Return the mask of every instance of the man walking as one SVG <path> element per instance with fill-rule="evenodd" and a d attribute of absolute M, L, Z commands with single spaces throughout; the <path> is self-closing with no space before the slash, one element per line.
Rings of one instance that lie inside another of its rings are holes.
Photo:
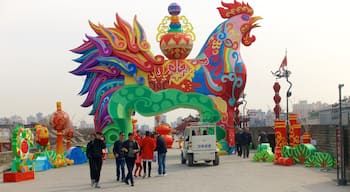
<path fill-rule="evenodd" d="M 240 128 L 238 128 L 238 130 L 236 134 L 235 133 L 236 145 L 236 151 L 238 156 L 241 157 L 242 155 L 242 129 Z"/>
<path fill-rule="evenodd" d="M 122 149 L 122 145 L 124 141 L 124 134 L 125 133 L 121 132 L 119 134 L 119 140 L 115 141 L 113 151 L 115 157 L 116 163 L 116 175 L 117 179 L 115 180 L 119 181 L 120 179 L 120 174 L 121 176 L 121 181 L 124 181 L 125 177 L 125 161 L 124 152 L 120 149 Z"/>
<path fill-rule="evenodd" d="M 133 170 L 135 163 L 136 157 L 136 153 L 138 153 L 140 151 L 137 142 L 134 140 L 133 135 L 134 134 L 130 133 L 128 135 L 128 140 L 124 141 L 122 147 L 122 151 L 126 152 L 125 153 L 125 159 L 128 171 L 127 175 L 124 181 L 127 184 L 129 184 L 129 179 L 131 183 L 131 186 L 134 186 L 133 174 Z"/>
<path fill-rule="evenodd" d="M 244 132 L 242 134 L 242 144 L 243 158 L 249 158 L 249 150 L 250 144 L 252 141 L 252 137 L 250 131 L 249 133 L 249 128 L 245 128 Z"/>
<path fill-rule="evenodd" d="M 93 168 L 92 150 L 93 143 L 95 139 L 96 138 L 95 133 L 91 133 L 89 136 L 90 141 L 88 142 L 86 150 L 86 154 L 89 161 L 90 175 L 91 182 L 91 186 L 93 186 L 95 183 L 95 181 L 93 173 L 94 173 Z"/>
<path fill-rule="evenodd" d="M 160 134 L 158 134 L 156 142 L 156 150 L 158 153 L 158 176 L 166 176 L 166 157 L 167 149 L 166 145 L 165 140 Z"/>
<path fill-rule="evenodd" d="M 91 147 L 92 165 L 92 171 L 93 179 L 92 186 L 95 186 L 95 188 L 100 188 L 99 184 L 101 168 L 102 168 L 103 155 L 102 152 L 106 147 L 105 143 L 101 140 L 102 133 L 100 132 L 96 132 L 96 137 L 93 142 Z"/>

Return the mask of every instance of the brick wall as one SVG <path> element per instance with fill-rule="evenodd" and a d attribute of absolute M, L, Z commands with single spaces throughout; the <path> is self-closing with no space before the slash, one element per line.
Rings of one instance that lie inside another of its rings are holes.
<path fill-rule="evenodd" d="M 2 164 L 6 163 L 11 162 L 11 161 L 14 157 L 13 156 L 12 151 L 9 151 L 5 152 L 0 152 L 0 164 Z"/>

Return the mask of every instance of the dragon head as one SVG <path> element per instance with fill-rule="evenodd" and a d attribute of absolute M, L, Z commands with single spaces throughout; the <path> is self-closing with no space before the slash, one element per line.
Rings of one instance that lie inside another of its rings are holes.
<path fill-rule="evenodd" d="M 255 37 L 254 35 L 250 35 L 250 32 L 253 28 L 260 27 L 259 25 L 255 23 L 258 20 L 263 19 L 259 16 L 253 16 L 254 11 L 253 10 L 249 5 L 248 3 L 244 3 L 244 2 L 241 3 L 234 0 L 234 3 L 227 3 L 221 2 L 221 3 L 223 7 L 218 7 L 218 9 L 222 18 L 229 19 L 233 21 L 230 23 L 237 23 L 240 25 L 236 26 L 232 26 L 232 28 L 239 28 L 241 35 L 241 41 L 245 46 L 249 46 L 250 45 L 255 41 Z"/>

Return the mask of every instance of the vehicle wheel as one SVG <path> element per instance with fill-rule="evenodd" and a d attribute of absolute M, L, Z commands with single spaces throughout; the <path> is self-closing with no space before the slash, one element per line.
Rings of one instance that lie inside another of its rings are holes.
<path fill-rule="evenodd" d="M 213 160 L 213 165 L 215 166 L 219 165 L 219 157 L 218 153 L 215 153 L 215 160 Z"/>
<path fill-rule="evenodd" d="M 186 159 L 184 157 L 183 152 L 181 152 L 181 164 L 186 164 Z"/>
<path fill-rule="evenodd" d="M 188 159 L 187 157 L 188 161 L 188 166 L 193 166 L 193 161 L 194 163 L 193 158 L 193 154 L 189 154 L 187 155 Z"/>

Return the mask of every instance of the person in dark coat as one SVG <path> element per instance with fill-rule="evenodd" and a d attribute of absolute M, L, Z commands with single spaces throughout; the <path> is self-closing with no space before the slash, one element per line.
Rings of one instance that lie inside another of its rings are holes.
<path fill-rule="evenodd" d="M 156 142 L 156 148 L 155 150 L 159 153 L 157 154 L 158 158 L 158 176 L 166 176 L 166 157 L 167 149 L 165 139 L 159 134 L 158 134 Z"/>
<path fill-rule="evenodd" d="M 90 176 L 91 181 L 91 185 L 92 187 L 95 183 L 95 181 L 93 173 L 94 173 L 93 170 L 93 166 L 92 151 L 93 141 L 94 141 L 96 137 L 95 133 L 91 133 L 89 136 L 90 141 L 88 142 L 86 150 L 86 154 L 89 162 Z"/>
<path fill-rule="evenodd" d="M 258 142 L 259 144 L 264 143 L 269 143 L 269 142 L 266 132 L 262 131 L 261 132 L 258 137 Z"/>
<path fill-rule="evenodd" d="M 96 187 L 94 188 L 100 188 L 99 183 L 101 170 L 102 166 L 103 156 L 103 150 L 107 149 L 106 148 L 106 144 L 101 140 L 102 133 L 100 132 L 96 132 L 96 137 L 93 141 L 91 148 L 92 166 L 93 179 L 91 179 L 95 182 L 91 185 L 94 186 Z"/>
<path fill-rule="evenodd" d="M 134 134 L 130 133 L 128 135 L 128 140 L 124 141 L 122 147 L 122 151 L 126 152 L 125 153 L 125 158 L 128 171 L 127 175 L 124 181 L 127 184 L 129 184 L 129 179 L 131 183 L 131 186 L 134 186 L 133 174 L 133 170 L 135 165 L 136 155 L 136 153 L 140 152 L 139 146 L 138 145 L 136 141 L 134 140 L 133 135 Z"/>
<path fill-rule="evenodd" d="M 122 145 L 124 141 L 124 134 L 125 133 L 121 132 L 119 134 L 119 140 L 115 141 L 113 149 L 113 153 L 115 157 L 116 163 L 116 175 L 117 179 L 115 180 L 119 181 L 120 179 L 120 174 L 121 176 L 121 181 L 124 181 L 125 177 L 125 161 L 124 152 L 120 149 L 122 149 Z"/>
<path fill-rule="evenodd" d="M 236 144 L 236 148 L 237 154 L 240 158 L 242 155 L 242 129 L 240 128 L 238 128 L 238 130 L 236 134 L 235 133 Z"/>
<path fill-rule="evenodd" d="M 250 131 L 249 133 L 249 128 L 245 128 L 243 133 L 242 134 L 242 146 L 243 158 L 249 158 L 249 150 L 250 144 L 252 141 L 252 137 Z"/>

